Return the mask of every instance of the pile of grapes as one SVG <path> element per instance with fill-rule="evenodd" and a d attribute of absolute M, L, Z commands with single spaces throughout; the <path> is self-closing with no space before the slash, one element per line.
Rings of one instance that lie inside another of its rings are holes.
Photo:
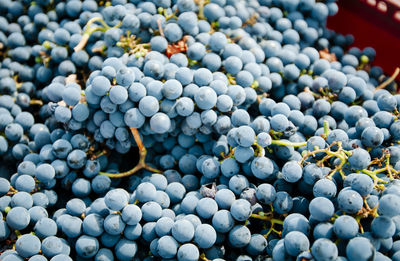
<path fill-rule="evenodd" d="M 339 10 L 334 0 L 38 0 L 0 0 L 0 261 L 136 260 L 220 261 L 224 260 L 329 261 L 400 260 L 400 97 L 395 80 L 400 70 L 396 69 L 392 77 L 385 76 L 381 68 L 371 64 L 376 54 L 373 48 L 350 47 L 355 39 L 350 35 L 342 35 L 326 28 L 326 19 Z"/>

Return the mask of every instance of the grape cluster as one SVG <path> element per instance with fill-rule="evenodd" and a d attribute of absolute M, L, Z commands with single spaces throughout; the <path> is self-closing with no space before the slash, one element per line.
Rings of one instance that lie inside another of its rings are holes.
<path fill-rule="evenodd" d="M 172 260 L 185 261 L 320 260 L 400 260 L 400 97 L 395 80 L 400 69 L 387 78 L 380 67 L 372 65 L 376 54 L 374 49 L 351 47 L 354 37 L 337 33 L 326 28 L 326 19 L 339 11 L 335 0 L 110 0 L 105 1 L 83 0 L 53 1 L 1 0 L 0 5 L 0 163 L 0 260 L 62 261 L 75 260 Z"/>

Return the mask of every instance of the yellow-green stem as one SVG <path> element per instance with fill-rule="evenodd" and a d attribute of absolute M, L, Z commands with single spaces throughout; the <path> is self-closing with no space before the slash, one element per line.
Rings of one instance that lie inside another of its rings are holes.
<path fill-rule="evenodd" d="M 271 144 L 284 146 L 293 147 L 303 147 L 307 145 L 307 142 L 292 142 L 285 140 L 273 140 L 272 139 Z"/>
<path fill-rule="evenodd" d="M 360 171 L 370 176 L 374 181 L 379 182 L 385 184 L 389 183 L 388 182 L 382 179 L 377 177 L 376 174 L 376 172 L 364 169 Z"/>
<path fill-rule="evenodd" d="M 375 88 L 375 92 L 380 89 L 383 89 L 396 79 L 396 78 L 399 74 L 400 73 L 400 69 L 398 66 L 395 70 L 395 71 L 392 76 L 385 81 L 377 87 Z"/>
<path fill-rule="evenodd" d="M 254 218 L 266 221 L 270 221 L 272 223 L 276 224 L 283 225 L 283 221 L 275 218 L 271 218 L 273 217 L 267 215 L 265 216 L 266 215 L 255 214 L 251 214 L 250 218 Z"/>
<path fill-rule="evenodd" d="M 326 139 L 328 136 L 330 131 L 329 126 L 329 122 L 325 120 L 323 124 L 324 130 L 324 134 Z"/>
<path fill-rule="evenodd" d="M 157 173 L 161 173 L 161 171 L 150 166 L 145 162 L 146 154 L 147 156 L 147 151 L 143 144 L 138 131 L 136 128 L 131 128 L 131 131 L 139 150 L 139 161 L 135 167 L 125 172 L 118 173 L 114 173 L 100 172 L 99 174 L 107 176 L 111 178 L 121 178 L 130 176 L 142 169 L 145 169 L 152 172 Z"/>

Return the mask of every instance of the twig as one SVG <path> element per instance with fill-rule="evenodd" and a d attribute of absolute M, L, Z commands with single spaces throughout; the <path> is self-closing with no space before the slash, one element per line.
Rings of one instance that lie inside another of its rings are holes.
<path fill-rule="evenodd" d="M 400 72 L 400 68 L 398 67 L 397 67 L 392 75 L 392 76 L 375 88 L 375 92 L 381 89 L 383 89 L 392 82 L 394 81 L 399 74 Z"/>
<path fill-rule="evenodd" d="M 137 165 L 133 168 L 132 169 L 125 172 L 118 173 L 114 173 L 100 172 L 99 174 L 107 176 L 111 178 L 121 178 L 130 176 L 135 173 L 142 169 L 145 169 L 155 173 L 161 173 L 161 171 L 157 169 L 153 168 L 146 163 L 145 160 L 147 153 L 147 151 L 143 144 L 138 131 L 136 128 L 131 128 L 131 131 L 139 150 L 139 161 Z"/>

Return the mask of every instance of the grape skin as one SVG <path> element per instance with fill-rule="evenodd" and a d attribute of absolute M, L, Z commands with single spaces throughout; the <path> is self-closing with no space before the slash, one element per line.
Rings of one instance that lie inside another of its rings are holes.
<path fill-rule="evenodd" d="M 6 48 L 0 66 L 0 129 L 4 134 L 0 139 L 1 168 L 0 173 L 0 241 L 6 245 L 0 259 L 65 260 L 93 259 L 122 260 L 159 258 L 185 260 L 211 259 L 244 260 L 270 258 L 277 260 L 301 259 L 330 260 L 345 257 L 350 260 L 397 258 L 399 192 L 397 178 L 400 156 L 397 146 L 399 127 L 396 116 L 400 99 L 393 82 L 375 90 L 385 79 L 382 68 L 370 65 L 376 54 L 372 48 L 350 47 L 355 39 L 326 29 L 326 19 L 339 10 L 335 1 L 228 1 L 214 0 L 202 4 L 192 0 L 114 1 L 104 4 L 90 0 L 62 2 L 40 1 L 25 8 L 23 2 L 5 0 L 1 9 L 0 40 Z M 136 164 L 142 143 L 146 154 L 137 166 L 148 166 L 127 178 L 112 178 L 128 171 Z M 17 238 L 15 250 L 9 250 L 15 234 Z"/>

